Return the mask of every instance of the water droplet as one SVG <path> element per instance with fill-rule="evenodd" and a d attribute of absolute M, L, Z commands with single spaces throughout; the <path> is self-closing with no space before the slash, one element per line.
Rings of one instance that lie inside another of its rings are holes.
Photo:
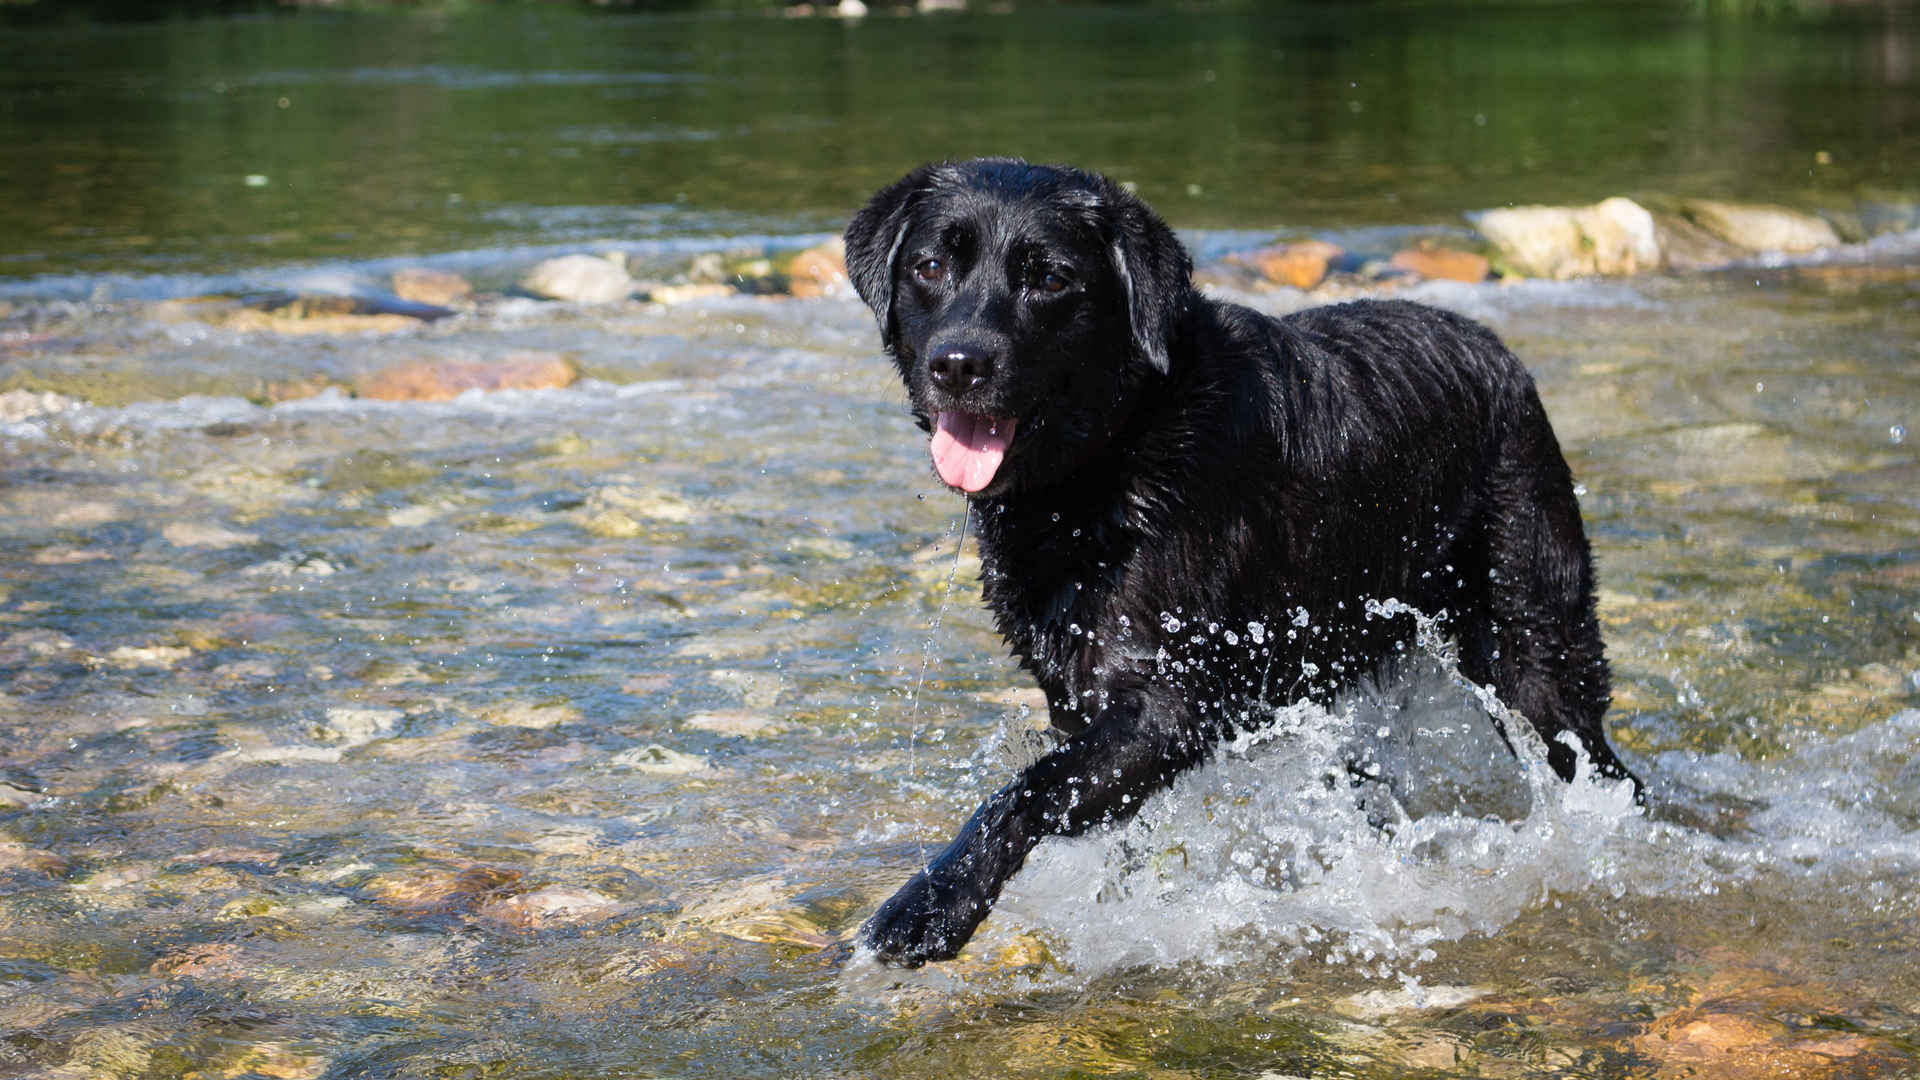
<path fill-rule="evenodd" d="M 1899 445 L 1904 442 L 1906 435 L 1906 430 L 1903 424 L 1894 424 L 1889 429 L 1889 433 L 1890 441 L 1895 445 Z"/>

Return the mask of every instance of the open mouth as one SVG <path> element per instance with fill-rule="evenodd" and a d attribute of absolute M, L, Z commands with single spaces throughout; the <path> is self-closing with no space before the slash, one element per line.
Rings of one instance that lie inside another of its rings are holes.
<path fill-rule="evenodd" d="M 943 411 L 938 413 L 929 448 L 937 471 L 946 484 L 970 493 L 976 493 L 988 487 L 1001 466 L 1013 435 L 1015 424 L 1013 419 L 956 411 Z"/>

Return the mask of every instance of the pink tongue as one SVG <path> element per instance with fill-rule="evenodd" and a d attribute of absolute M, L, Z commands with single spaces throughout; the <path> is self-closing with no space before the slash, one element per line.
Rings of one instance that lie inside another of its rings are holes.
<path fill-rule="evenodd" d="M 989 485 L 1003 460 L 1014 430 L 1014 421 L 962 412 L 943 412 L 938 415 L 930 446 L 932 458 L 942 480 L 949 485 L 971 493 L 981 491 Z"/>

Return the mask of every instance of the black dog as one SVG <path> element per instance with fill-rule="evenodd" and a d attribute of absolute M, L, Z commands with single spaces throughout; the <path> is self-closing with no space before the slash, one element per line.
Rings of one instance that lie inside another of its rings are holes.
<path fill-rule="evenodd" d="M 1431 614 L 1445 610 L 1467 677 L 1491 686 L 1548 741 L 1551 768 L 1571 779 L 1578 756 L 1555 735 L 1570 731 L 1601 776 L 1630 777 L 1602 735 L 1610 682 L 1595 614 L 1592 564 L 1569 471 L 1527 371 L 1487 328 L 1445 312 L 1406 302 L 1356 302 L 1275 319 L 1197 293 L 1187 252 L 1154 212 L 1101 175 L 1005 158 L 924 166 L 876 195 L 846 229 L 848 275 L 876 316 L 942 480 L 971 497 L 983 558 L 983 589 L 999 629 L 1042 688 L 1063 743 L 983 804 L 944 851 L 875 913 L 861 935 L 882 959 L 911 966 L 957 953 L 1038 840 L 1126 818 L 1233 729 L 1260 724 L 1272 705 L 1306 697 L 1324 701 L 1405 646 L 1412 620 L 1367 618 L 1366 601 L 1394 598 Z"/>

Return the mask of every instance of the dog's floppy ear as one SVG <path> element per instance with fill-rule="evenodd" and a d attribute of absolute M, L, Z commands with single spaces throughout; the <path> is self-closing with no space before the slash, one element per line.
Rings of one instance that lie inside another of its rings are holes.
<path fill-rule="evenodd" d="M 894 345 L 895 330 L 891 320 L 896 263 L 915 209 L 938 165 L 925 165 L 877 193 L 867 205 L 853 216 L 845 231 L 847 275 L 860 297 L 874 311 L 884 342 L 890 351 Z"/>
<path fill-rule="evenodd" d="M 1127 298 L 1135 354 L 1160 374 L 1169 373 L 1171 340 L 1191 295 L 1192 258 L 1168 226 L 1154 212 L 1132 195 L 1115 184 L 1108 195 L 1113 224 L 1111 248 L 1117 275 Z"/>

